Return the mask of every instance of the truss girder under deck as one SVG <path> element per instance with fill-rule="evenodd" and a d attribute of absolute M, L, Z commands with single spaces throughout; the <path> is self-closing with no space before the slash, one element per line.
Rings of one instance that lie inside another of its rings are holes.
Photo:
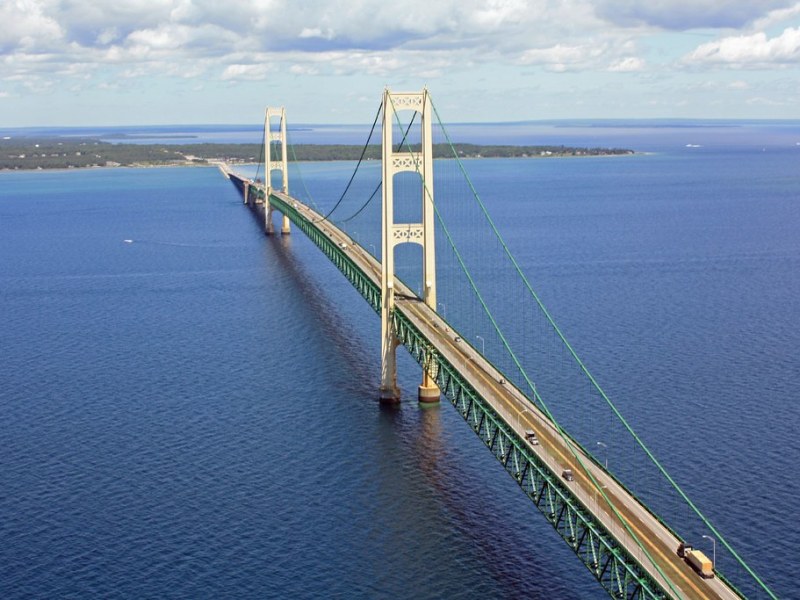
<path fill-rule="evenodd" d="M 665 599 L 671 597 L 645 571 L 635 559 L 570 491 L 513 430 L 476 391 L 455 367 L 445 359 L 402 311 L 398 307 L 392 314 L 392 323 L 397 337 L 415 359 L 428 373 L 459 413 L 516 482 L 534 505 L 589 570 L 611 597 L 623 599 Z M 311 239 L 344 275 L 377 313 L 381 311 L 381 290 L 327 234 L 279 196 L 271 196 L 270 202 Z M 264 197 L 263 189 L 255 189 L 259 199 Z"/>

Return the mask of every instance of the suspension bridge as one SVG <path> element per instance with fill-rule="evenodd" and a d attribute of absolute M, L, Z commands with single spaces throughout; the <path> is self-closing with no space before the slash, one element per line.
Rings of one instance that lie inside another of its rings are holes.
<path fill-rule="evenodd" d="M 528 282 L 473 187 L 426 90 L 409 94 L 385 91 L 361 159 L 382 116 L 382 158 L 378 185 L 353 184 L 365 161 L 359 160 L 342 196 L 328 212 L 319 209 L 309 191 L 289 195 L 289 144 L 285 109 L 266 109 L 263 150 L 263 179 L 243 175 L 222 164 L 219 169 L 235 185 L 268 234 L 276 233 L 273 212 L 281 213 L 280 233 L 286 235 L 298 228 L 321 250 L 381 317 L 381 368 L 378 395 L 383 403 L 399 402 L 395 350 L 402 344 L 423 369 L 417 400 L 431 404 L 447 398 L 536 508 L 610 596 L 617 598 L 705 598 L 776 597 L 683 491 L 623 417 L 572 349 Z M 599 420 L 607 420 L 606 432 L 614 431 L 630 445 L 630 464 L 640 463 L 643 468 L 608 470 L 608 463 L 590 450 L 609 445 L 595 440 L 593 426 Z M 395 259 L 400 247 L 410 244 L 420 248 L 406 263 L 419 263 L 401 274 Z M 487 241 L 465 245 L 461 231 L 474 230 L 482 220 Z M 446 158 L 434 161 L 434 125 L 439 130 Z M 377 245 L 360 239 L 365 230 L 352 225 L 360 217 L 372 236 L 381 235 Z M 357 201 L 346 217 L 338 215 L 350 193 Z M 696 547 L 705 539 L 714 542 L 711 559 Z M 737 579 L 722 574 L 717 556 L 726 560 Z M 488 350 L 485 337 L 475 333 L 475 322 L 492 332 Z M 685 516 L 677 523 L 665 519 L 664 514 Z M 481 340 L 480 350 L 469 340 Z M 474 213 L 463 213 L 469 203 Z"/>

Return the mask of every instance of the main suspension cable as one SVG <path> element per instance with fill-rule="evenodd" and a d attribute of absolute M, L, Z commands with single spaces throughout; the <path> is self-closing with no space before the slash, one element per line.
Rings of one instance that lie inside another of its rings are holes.
<path fill-rule="evenodd" d="M 352 220 L 360 214 L 370 203 L 381 189 L 382 187 L 382 181 L 379 181 L 372 193 L 361 207 L 353 214 L 347 218 L 335 221 L 338 223 L 346 223 Z M 405 131 L 402 139 L 398 145 L 398 148 L 401 148 L 405 142 L 418 113 L 415 111 L 409 124 Z"/>
<path fill-rule="evenodd" d="M 264 159 L 265 146 L 266 134 L 266 130 L 268 126 L 268 122 L 265 117 L 265 123 L 262 129 L 262 139 L 260 147 L 260 153 L 257 165 L 256 175 L 255 173 L 254 181 L 258 180 L 259 172 L 260 174 L 261 165 Z"/>
<path fill-rule="evenodd" d="M 671 486 L 694 512 L 753 579 L 771 598 L 776 599 L 775 595 L 762 579 L 758 576 L 693 502 L 629 424 L 617 407 L 605 393 L 568 341 L 536 293 L 503 239 L 471 181 L 442 123 L 435 105 L 431 102 L 433 110 L 458 165 L 474 197 L 513 268 L 560 340 L 579 368 L 588 379 L 591 384 L 624 427 Z M 507 350 L 523 377 L 532 389 L 535 397 L 540 403 L 580 463 L 584 462 L 576 454 L 571 441 L 567 441 L 566 435 L 542 400 L 515 354 L 505 339 L 484 301 L 462 262 L 462 269 L 466 273 L 472 287 Z M 434 209 L 448 237 L 447 230 L 435 204 Z M 454 251 L 459 252 L 451 240 Z M 600 490 L 605 498 L 605 493 Z"/>
<path fill-rule="evenodd" d="M 383 108 L 383 103 L 381 102 L 376 113 L 370 132 L 361 152 L 360 156 L 353 172 L 343 192 L 331 210 L 321 219 L 313 222 L 318 223 L 325 222 L 338 207 L 344 199 L 359 169 L 367 150 L 379 118 Z"/>

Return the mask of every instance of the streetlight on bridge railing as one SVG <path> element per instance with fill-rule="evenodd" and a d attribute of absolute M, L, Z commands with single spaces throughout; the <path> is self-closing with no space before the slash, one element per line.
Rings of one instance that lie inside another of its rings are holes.
<path fill-rule="evenodd" d="M 597 445 L 603 447 L 605 451 L 605 457 L 604 466 L 607 471 L 608 469 L 608 448 L 606 444 L 598 440 Z"/>
<path fill-rule="evenodd" d="M 481 353 L 484 357 L 485 355 L 485 339 L 480 335 L 476 335 L 476 338 L 480 339 L 482 343 L 482 349 Z"/>
<path fill-rule="evenodd" d="M 443 314 L 442 315 L 445 320 L 446 320 L 446 304 L 443 302 L 438 303 L 438 305 L 442 307 Z"/>
<path fill-rule="evenodd" d="M 701 537 L 709 540 L 712 541 L 712 568 L 716 568 L 716 543 L 715 538 L 712 537 L 708 535 L 702 535 Z"/>

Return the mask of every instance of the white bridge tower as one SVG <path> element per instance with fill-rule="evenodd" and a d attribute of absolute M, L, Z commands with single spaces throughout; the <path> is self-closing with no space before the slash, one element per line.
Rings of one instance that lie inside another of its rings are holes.
<path fill-rule="evenodd" d="M 273 210 L 270 204 L 270 196 L 272 192 L 272 171 L 280 171 L 282 176 L 282 193 L 289 195 L 288 184 L 287 138 L 286 133 L 286 116 L 284 107 L 278 108 L 266 108 L 264 131 L 264 158 L 266 194 L 265 203 L 265 233 L 274 234 L 272 215 Z M 281 149 L 281 159 L 273 161 L 271 154 L 273 141 L 279 141 Z M 290 233 L 290 222 L 287 216 L 283 214 L 281 233 L 285 235 Z M 272 118 L 279 118 L 278 128 L 273 132 L 272 128 Z"/>
<path fill-rule="evenodd" d="M 432 111 L 427 89 L 417 93 L 396 93 L 386 89 L 383 96 L 382 181 L 382 305 L 381 315 L 382 353 L 380 398 L 382 402 L 398 402 L 400 397 L 396 372 L 396 348 L 399 344 L 392 325 L 392 318 L 395 307 L 394 286 L 395 279 L 394 264 L 394 247 L 403 243 L 421 244 L 423 251 L 423 288 L 422 297 L 426 305 L 436 311 L 436 285 L 433 196 Z M 394 175 L 405 171 L 417 172 L 421 179 L 422 223 L 394 223 Z M 417 111 L 421 118 L 421 147 L 418 153 L 403 150 L 393 151 L 393 125 L 396 112 L 405 110 Z M 423 367 L 423 379 L 418 391 L 419 402 L 436 403 L 440 398 L 440 390 L 429 373 L 429 364 Z"/>

